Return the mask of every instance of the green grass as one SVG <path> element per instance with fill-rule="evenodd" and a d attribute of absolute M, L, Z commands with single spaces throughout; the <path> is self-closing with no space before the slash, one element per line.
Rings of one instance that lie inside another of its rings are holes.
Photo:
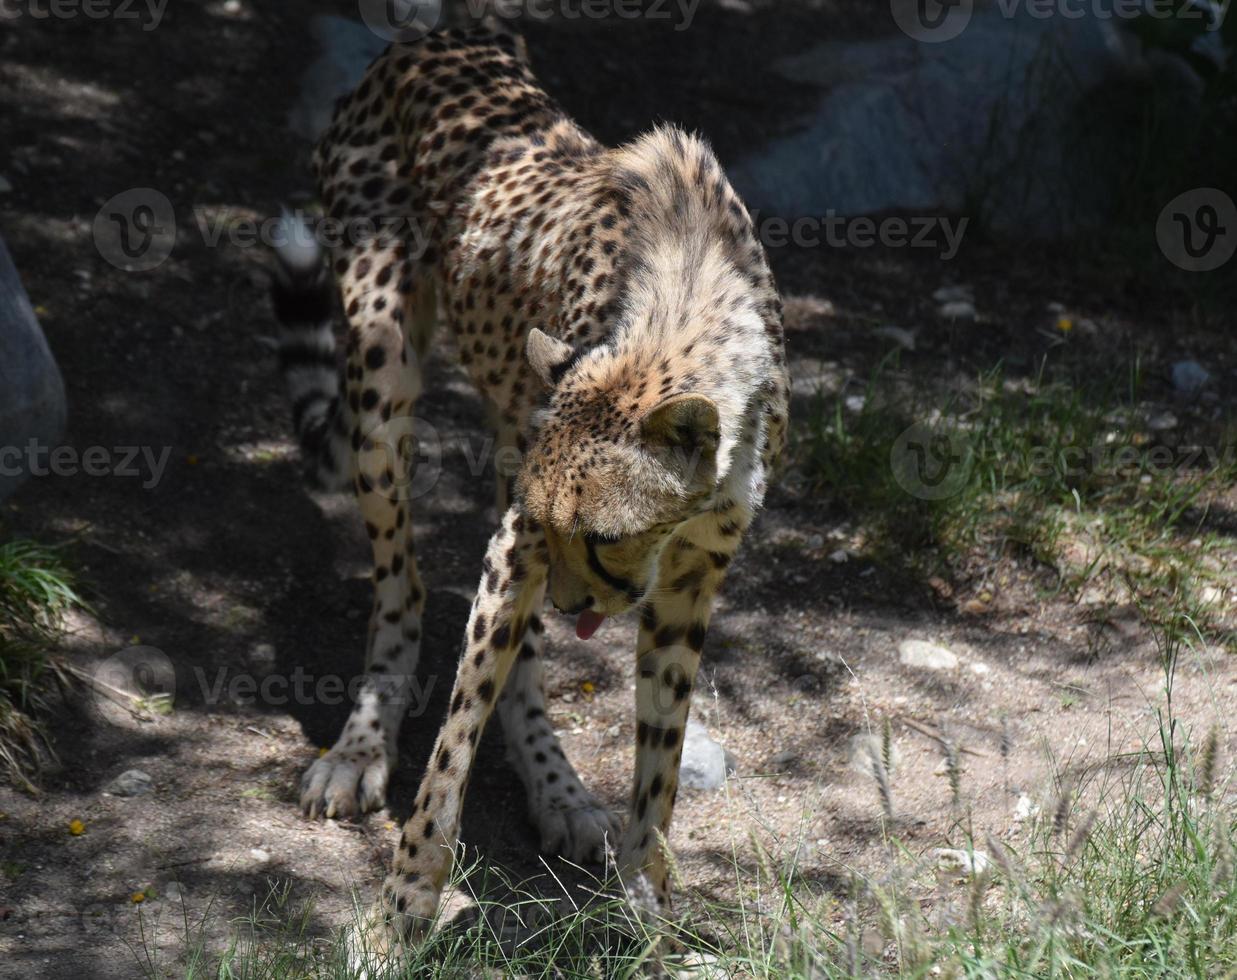
<path fill-rule="evenodd" d="M 64 678 L 52 654 L 67 610 L 80 603 L 69 573 L 58 552 L 30 541 L 18 540 L 0 545 L 0 766 L 12 781 L 28 789 L 52 751 L 39 720 L 45 708 L 49 688 Z"/>
<path fill-rule="evenodd" d="M 1210 526 L 1208 509 L 1214 496 L 1237 481 L 1237 442 L 1232 422 L 1217 426 L 1200 446 L 1173 444 L 1152 429 L 1139 401 L 1142 379 L 1138 363 L 1105 380 L 1053 379 L 1043 367 L 1036 377 L 1015 381 L 996 368 L 978 377 L 965 393 L 946 398 L 907 386 L 889 358 L 874 373 L 860 411 L 848 411 L 842 399 L 820 399 L 798 435 L 797 456 L 812 487 L 865 527 L 872 554 L 924 576 L 945 573 L 965 576 L 970 568 L 989 569 L 1002 558 L 1026 561 L 1055 571 L 1059 586 L 1074 594 L 1093 583 L 1141 608 L 1154 623 L 1179 606 L 1205 617 L 1201 596 L 1206 588 L 1227 589 L 1231 542 Z M 954 463 L 938 487 L 918 477 L 921 458 L 944 460 L 948 454 Z"/>

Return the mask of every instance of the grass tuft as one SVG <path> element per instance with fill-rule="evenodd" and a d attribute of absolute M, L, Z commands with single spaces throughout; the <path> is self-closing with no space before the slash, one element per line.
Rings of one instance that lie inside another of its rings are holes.
<path fill-rule="evenodd" d="M 57 551 L 30 541 L 18 540 L 0 545 L 0 767 L 15 784 L 34 792 L 37 775 L 54 753 L 39 719 L 46 709 L 49 690 L 66 679 L 53 653 L 68 609 L 80 603 L 71 575 Z"/>

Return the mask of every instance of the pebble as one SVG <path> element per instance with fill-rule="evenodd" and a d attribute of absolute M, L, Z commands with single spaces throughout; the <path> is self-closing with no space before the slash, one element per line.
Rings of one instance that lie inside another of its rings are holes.
<path fill-rule="evenodd" d="M 159 889 L 159 896 L 171 902 L 182 902 L 186 897 L 185 891 L 179 883 L 175 881 L 169 881 Z"/>
<path fill-rule="evenodd" d="M 1187 397 L 1195 395 L 1205 386 L 1210 379 L 1210 373 L 1194 360 L 1185 360 L 1174 363 L 1171 370 L 1172 381 L 1174 388 L 1179 395 Z"/>
<path fill-rule="evenodd" d="M 950 286 L 942 286 L 933 292 L 932 297 L 938 304 L 945 304 L 953 302 L 970 302 L 974 299 L 972 287 L 965 285 L 952 285 Z"/>
<path fill-rule="evenodd" d="M 939 867 L 948 870 L 959 871 L 968 876 L 974 876 L 982 874 L 991 866 L 991 859 L 985 852 L 977 850 L 971 851 L 943 848 L 938 848 L 933 851 Z"/>
<path fill-rule="evenodd" d="M 1016 823 L 1021 823 L 1033 818 L 1039 813 L 1040 809 L 1031 799 L 1029 795 L 1021 792 L 1015 805 L 1013 815 L 1013 821 Z"/>
<path fill-rule="evenodd" d="M 143 795 L 153 790 L 153 781 L 151 776 L 142 770 L 134 769 L 123 772 L 105 786 L 104 792 L 110 795 L 120 797 L 133 797 Z"/>
<path fill-rule="evenodd" d="M 250 855 L 253 860 L 259 864 L 267 864 L 271 859 L 271 855 L 265 849 L 259 848 L 251 848 Z"/>
<path fill-rule="evenodd" d="M 811 550 L 823 549 L 825 542 L 824 536 L 818 532 L 808 536 L 805 543 L 806 547 Z"/>
<path fill-rule="evenodd" d="M 728 775 L 736 771 L 736 764 L 733 756 L 711 737 L 703 726 L 689 718 L 684 737 L 682 757 L 680 767 L 680 784 L 693 789 L 711 790 L 721 788 Z"/>
<path fill-rule="evenodd" d="M 897 345 L 905 350 L 912 351 L 916 350 L 916 341 L 915 334 L 907 329 L 891 325 L 877 327 L 873 334 L 882 339 L 893 341 Z"/>
<path fill-rule="evenodd" d="M 944 303 L 938 309 L 938 315 L 946 319 L 965 320 L 972 320 L 976 318 L 977 312 L 973 303 L 963 300 Z"/>
<path fill-rule="evenodd" d="M 899 659 L 902 665 L 931 670 L 942 670 L 953 669 L 958 666 L 958 657 L 947 648 L 929 642 L 910 639 L 902 642 L 899 646 Z"/>
<path fill-rule="evenodd" d="M 849 558 L 848 552 L 844 549 L 839 549 L 832 552 L 829 556 L 829 560 L 834 563 L 839 564 L 847 562 Z"/>
<path fill-rule="evenodd" d="M 1178 425 L 1178 419 L 1171 411 L 1165 411 L 1152 415 L 1148 420 L 1147 425 L 1150 430 L 1156 432 L 1168 431 L 1174 428 Z"/>

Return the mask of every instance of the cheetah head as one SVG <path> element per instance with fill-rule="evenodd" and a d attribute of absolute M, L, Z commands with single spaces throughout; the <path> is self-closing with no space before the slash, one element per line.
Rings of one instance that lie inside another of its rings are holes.
<path fill-rule="evenodd" d="M 661 380 L 641 371 L 610 350 L 578 359 L 566 344 L 534 329 L 528 339 L 529 362 L 552 394 L 548 405 L 535 419 L 535 433 L 518 478 L 519 497 L 527 511 L 543 526 L 548 548 L 550 598 L 558 610 L 579 616 L 576 633 L 587 640 L 606 616 L 619 614 L 637 605 L 655 584 L 659 554 L 676 527 L 705 509 L 716 486 L 719 421 L 717 405 L 706 396 L 680 391 L 668 395 Z"/>

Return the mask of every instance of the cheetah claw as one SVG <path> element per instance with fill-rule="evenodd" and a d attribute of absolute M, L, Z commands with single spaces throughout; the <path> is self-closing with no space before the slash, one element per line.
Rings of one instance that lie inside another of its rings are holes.
<path fill-rule="evenodd" d="M 395 761 L 382 745 L 372 745 L 342 750 L 336 747 L 315 761 L 302 775 L 300 803 L 302 810 L 310 819 L 326 818 L 349 819 L 384 806 L 389 775 Z"/>

